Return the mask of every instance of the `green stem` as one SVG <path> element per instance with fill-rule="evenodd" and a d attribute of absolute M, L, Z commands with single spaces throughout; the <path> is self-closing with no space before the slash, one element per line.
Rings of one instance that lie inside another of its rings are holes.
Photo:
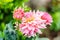
<path fill-rule="evenodd" d="M 34 37 L 34 40 L 37 38 L 35 37 Z"/>

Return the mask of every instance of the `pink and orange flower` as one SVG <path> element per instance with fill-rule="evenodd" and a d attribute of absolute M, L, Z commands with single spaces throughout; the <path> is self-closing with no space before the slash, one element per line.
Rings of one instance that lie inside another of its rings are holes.
<path fill-rule="evenodd" d="M 19 25 L 19 29 L 24 35 L 29 37 L 34 36 L 32 37 L 36 36 L 37 33 L 40 34 L 42 33 L 41 30 L 42 29 L 46 28 L 46 25 L 50 25 L 52 23 L 52 19 L 51 15 L 46 12 L 43 12 L 38 10 L 35 12 L 36 11 L 25 12 L 20 8 L 16 10 L 15 9 L 13 16 L 14 19 L 19 19 L 20 20 L 21 18 L 21 23 Z"/>

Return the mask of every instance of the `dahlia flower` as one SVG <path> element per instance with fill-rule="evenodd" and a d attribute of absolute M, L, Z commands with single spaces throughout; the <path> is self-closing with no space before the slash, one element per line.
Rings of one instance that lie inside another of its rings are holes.
<path fill-rule="evenodd" d="M 46 24 L 49 25 L 47 24 L 51 24 L 52 20 L 52 17 L 46 12 L 42 12 L 38 10 L 36 13 L 35 11 L 31 12 L 33 11 L 27 12 L 24 13 L 24 18 L 23 16 L 21 24 L 19 24 L 19 28 L 22 33 L 26 36 L 30 37 L 33 36 L 33 37 L 36 36 L 37 33 L 40 34 L 42 33 L 41 30 L 42 29 L 46 28 Z"/>
<path fill-rule="evenodd" d="M 46 20 L 46 24 L 49 25 L 52 23 L 52 17 L 50 16 L 51 15 L 46 12 L 44 12 L 44 13 L 41 17 L 41 19 Z"/>
<path fill-rule="evenodd" d="M 21 8 L 17 8 L 19 9 L 14 10 L 13 14 L 13 18 L 19 20 L 23 18 L 24 14 L 24 10 Z"/>

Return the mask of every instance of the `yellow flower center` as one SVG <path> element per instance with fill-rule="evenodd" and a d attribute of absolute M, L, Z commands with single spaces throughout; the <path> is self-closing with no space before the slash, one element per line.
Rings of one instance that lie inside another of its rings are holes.
<path fill-rule="evenodd" d="M 34 20 L 34 17 L 29 17 L 31 18 L 27 18 L 26 21 L 26 22 L 30 22 Z"/>

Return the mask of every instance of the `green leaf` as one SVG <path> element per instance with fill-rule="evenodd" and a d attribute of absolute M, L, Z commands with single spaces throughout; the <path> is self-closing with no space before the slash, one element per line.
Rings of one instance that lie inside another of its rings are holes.
<path fill-rule="evenodd" d="M 4 33 L 0 31 L 0 40 L 3 40 L 4 37 Z"/>
<path fill-rule="evenodd" d="M 0 20 L 2 20 L 4 15 L 2 14 L 4 13 L 0 13 Z"/>
<path fill-rule="evenodd" d="M 17 40 L 17 34 L 15 30 L 13 28 L 13 22 L 11 20 L 11 22 L 7 24 L 5 30 L 4 29 L 5 36 L 5 40 Z"/>
<path fill-rule="evenodd" d="M 1 24 L 0 30 L 1 28 L 1 31 L 3 31 L 5 27 L 5 23 L 3 21 Z"/>
<path fill-rule="evenodd" d="M 12 2 L 14 0 L 2 0 L 5 2 Z"/>

